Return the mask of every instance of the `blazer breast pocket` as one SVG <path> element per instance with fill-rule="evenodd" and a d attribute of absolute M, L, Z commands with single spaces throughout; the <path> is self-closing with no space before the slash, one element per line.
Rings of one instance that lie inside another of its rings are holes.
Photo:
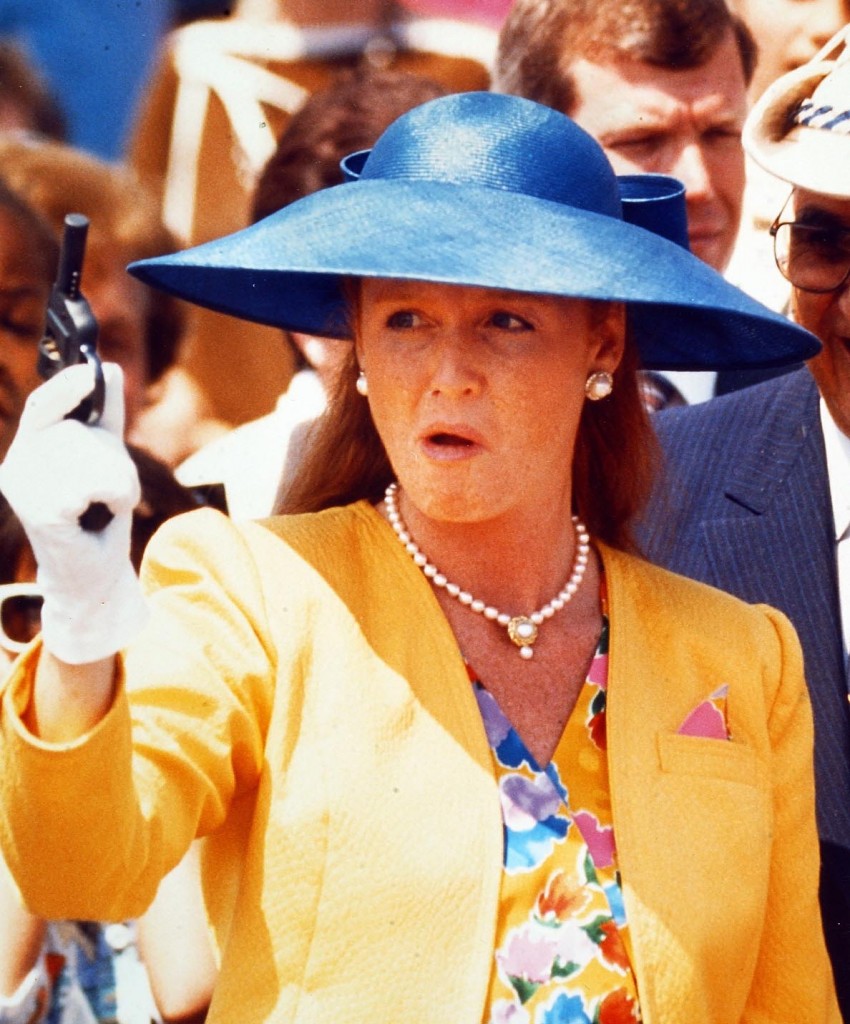
<path fill-rule="evenodd" d="M 752 748 L 736 742 L 674 733 L 659 733 L 657 739 L 659 761 L 662 772 L 680 775 L 689 775 L 747 784 L 759 789 L 766 785 L 766 769 Z"/>

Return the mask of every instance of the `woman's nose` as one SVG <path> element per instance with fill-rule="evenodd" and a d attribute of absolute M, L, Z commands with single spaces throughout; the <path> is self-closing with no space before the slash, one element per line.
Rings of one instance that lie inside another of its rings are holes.
<path fill-rule="evenodd" d="M 453 395 L 472 394 L 480 384 L 481 368 L 476 365 L 475 347 L 460 329 L 448 329 L 435 346 L 434 362 L 432 371 L 431 386 L 432 394 Z"/>

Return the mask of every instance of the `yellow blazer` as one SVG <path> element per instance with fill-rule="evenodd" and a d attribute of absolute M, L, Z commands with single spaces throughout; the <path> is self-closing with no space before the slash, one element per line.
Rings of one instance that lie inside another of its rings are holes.
<path fill-rule="evenodd" d="M 0 726 L 0 839 L 7 862 L 32 908 L 47 917 L 123 918 L 138 915 L 196 834 L 208 836 L 204 865 L 209 912 L 221 952 L 221 978 L 210 1015 L 210 1024 L 325 1024 L 330 1021 L 420 1024 L 479 1024 L 492 963 L 502 860 L 502 820 L 488 744 L 457 644 L 430 588 L 375 509 L 363 503 L 317 515 L 238 525 L 206 509 L 168 523 L 153 545 L 144 575 L 152 594 L 152 623 L 124 657 L 126 680 L 111 711 L 91 733 L 67 746 L 44 745 L 25 731 L 19 716 L 29 697 L 35 650 L 24 658 L 5 685 Z M 642 1011 L 645 1024 L 704 1024 L 838 1021 L 818 912 L 810 715 L 796 637 L 779 612 L 755 607 L 602 546 L 610 608 L 608 735 L 613 812 Z M 676 735 L 687 714 L 721 685 L 727 684 L 731 742 Z"/>

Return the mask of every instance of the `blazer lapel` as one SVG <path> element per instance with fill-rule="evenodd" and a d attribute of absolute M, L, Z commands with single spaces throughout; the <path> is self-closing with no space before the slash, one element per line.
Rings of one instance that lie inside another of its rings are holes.
<path fill-rule="evenodd" d="M 818 409 L 819 395 L 813 379 L 806 371 L 788 378 L 783 389 L 778 392 L 769 413 L 762 421 L 761 429 L 749 438 L 741 438 L 734 468 L 725 487 L 725 495 L 731 501 L 759 515 L 770 507 L 790 475 L 797 471 L 799 461 L 804 452 L 817 452 L 817 471 L 813 465 L 813 478 L 818 477 L 820 489 L 828 494 L 825 458 L 823 451 Z"/>

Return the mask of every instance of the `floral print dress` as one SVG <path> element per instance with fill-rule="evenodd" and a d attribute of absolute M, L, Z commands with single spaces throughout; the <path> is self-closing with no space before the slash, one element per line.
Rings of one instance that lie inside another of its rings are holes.
<path fill-rule="evenodd" d="M 590 671 L 550 764 L 539 767 L 493 698 L 470 671 L 497 771 L 505 832 L 504 861 L 494 963 L 484 1017 L 485 1024 L 632 1024 L 640 1020 L 636 983 L 631 969 L 629 939 L 618 872 L 611 816 L 605 735 L 608 631 L 607 613 Z"/>

